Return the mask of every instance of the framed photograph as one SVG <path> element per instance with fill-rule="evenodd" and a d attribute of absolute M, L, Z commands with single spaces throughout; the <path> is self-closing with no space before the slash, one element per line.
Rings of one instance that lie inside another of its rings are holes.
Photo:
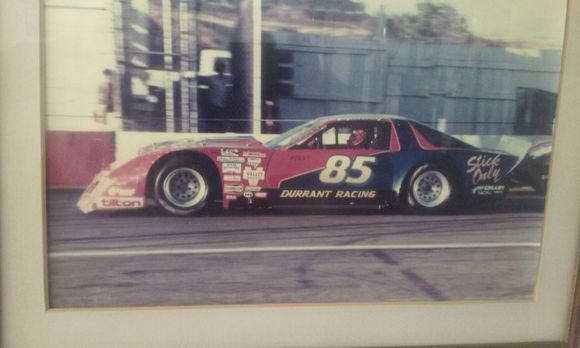
<path fill-rule="evenodd" d="M 2 248 L 3 337 L 7 345 L 96 346 L 106 343 L 121 345 L 272 346 L 350 346 L 532 342 L 572 342 L 575 322 L 571 313 L 578 255 L 578 162 L 571 149 L 578 148 L 576 117 L 580 50 L 575 39 L 580 11 L 579 1 L 515 0 L 368 1 L 362 0 L 85 0 L 45 0 L 39 4 L 26 1 L 2 13 L 2 159 Z M 225 333 L 217 338 L 212 327 Z"/>

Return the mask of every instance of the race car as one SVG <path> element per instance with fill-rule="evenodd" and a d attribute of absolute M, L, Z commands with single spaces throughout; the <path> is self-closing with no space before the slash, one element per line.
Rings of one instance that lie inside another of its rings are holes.
<path fill-rule="evenodd" d="M 552 155 L 552 140 L 544 140 L 532 145 L 527 152 L 524 157 L 513 172 L 512 177 L 513 182 L 511 186 L 530 186 L 539 194 L 545 195 L 547 191 L 547 187 L 549 172 L 551 153 Z"/>
<path fill-rule="evenodd" d="M 501 197 L 506 191 L 510 173 L 519 159 L 515 156 L 492 150 L 482 150 L 413 120 L 394 115 L 339 115 L 318 118 L 290 130 L 263 144 L 249 136 L 236 136 L 229 139 L 211 139 L 154 144 L 141 150 L 139 155 L 123 163 L 114 163 L 98 174 L 83 193 L 77 205 L 85 214 L 96 210 L 133 209 L 154 205 L 174 215 L 195 215 L 215 202 L 221 202 L 223 209 L 234 205 L 341 204 L 347 207 L 358 204 L 396 206 L 413 211 L 426 212 L 442 211 L 479 197 Z"/>

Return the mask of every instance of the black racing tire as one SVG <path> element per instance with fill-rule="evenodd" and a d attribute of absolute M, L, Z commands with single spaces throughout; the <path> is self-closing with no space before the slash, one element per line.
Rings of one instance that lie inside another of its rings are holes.
<path fill-rule="evenodd" d="M 416 213 L 431 213 L 447 211 L 456 204 L 457 198 L 459 196 L 458 187 L 450 171 L 446 167 L 430 164 L 424 164 L 414 169 L 406 182 L 403 193 L 402 200 L 402 205 L 404 210 Z"/>
<path fill-rule="evenodd" d="M 213 200 L 215 188 L 213 184 L 207 168 L 201 163 L 191 159 L 177 157 L 166 162 L 156 174 L 153 186 L 153 196 L 158 206 L 168 213 L 179 216 L 188 216 L 198 214 L 210 205 Z"/>

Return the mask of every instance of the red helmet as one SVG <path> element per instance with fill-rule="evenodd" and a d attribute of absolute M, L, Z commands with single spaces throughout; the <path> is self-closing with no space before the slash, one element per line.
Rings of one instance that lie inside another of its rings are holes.
<path fill-rule="evenodd" d="M 366 139 L 367 135 L 365 130 L 361 129 L 353 129 L 350 137 L 347 143 L 350 146 L 358 146 L 362 144 Z"/>

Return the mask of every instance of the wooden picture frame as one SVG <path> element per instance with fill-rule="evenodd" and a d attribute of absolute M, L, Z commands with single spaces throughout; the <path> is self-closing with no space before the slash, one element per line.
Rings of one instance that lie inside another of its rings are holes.
<path fill-rule="evenodd" d="M 546 219 L 547 234 L 544 239 L 546 247 L 542 257 L 541 274 L 534 302 L 417 304 L 403 305 L 258 306 L 234 307 L 81 310 L 68 311 L 60 310 L 47 311 L 45 238 L 43 233 L 45 226 L 43 200 L 43 137 L 41 115 L 43 111 L 41 13 L 38 3 L 28 0 L 14 4 L 0 6 L 0 67 L 1 153 L 2 163 L 0 175 L 1 190 L 2 266 L 2 344 L 8 346 L 152 346 L 373 346 L 420 344 L 478 344 L 536 342 L 536 346 L 562 346 L 566 344 L 578 344 L 578 304 L 571 317 L 574 283 L 578 284 L 578 243 L 580 230 L 578 215 L 579 167 L 575 150 L 580 144 L 578 123 L 575 115 L 580 106 L 577 96 L 580 89 L 580 0 L 569 1 L 566 45 L 561 86 L 561 96 L 552 174 L 555 182 L 550 189 Z M 579 297 L 576 284 L 576 304 Z"/>

